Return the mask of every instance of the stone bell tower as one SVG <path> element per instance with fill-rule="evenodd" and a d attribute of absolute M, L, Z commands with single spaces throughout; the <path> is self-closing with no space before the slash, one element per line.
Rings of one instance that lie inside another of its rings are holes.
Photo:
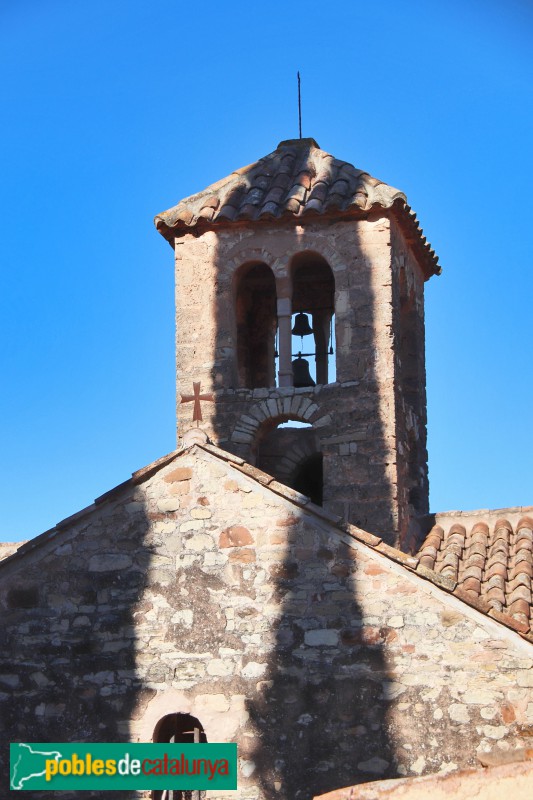
<path fill-rule="evenodd" d="M 213 443 L 247 460 L 351 522 L 380 535 L 389 543 L 408 551 L 418 538 L 417 519 L 428 513 L 423 283 L 439 270 L 436 259 L 402 193 L 321 150 L 312 138 L 283 141 L 273 153 L 221 180 L 155 218 L 156 226 L 175 250 L 177 394 L 178 438 L 191 427 L 201 427 Z"/>

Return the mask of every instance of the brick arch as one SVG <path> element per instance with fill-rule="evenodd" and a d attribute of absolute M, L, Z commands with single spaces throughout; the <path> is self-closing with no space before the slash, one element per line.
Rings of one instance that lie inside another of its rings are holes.
<path fill-rule="evenodd" d="M 278 422 L 290 419 L 310 423 L 314 429 L 327 424 L 327 415 L 323 414 L 317 404 L 308 397 L 299 394 L 295 394 L 287 397 L 269 398 L 260 401 L 249 408 L 247 412 L 240 417 L 236 424 L 230 440 L 236 444 L 246 444 L 251 445 L 256 441 L 260 428 L 264 426 L 265 422 Z"/>
<path fill-rule="evenodd" d="M 322 257 L 333 271 L 337 270 L 341 271 L 346 269 L 346 262 L 335 248 L 321 241 L 317 238 L 312 240 L 304 240 L 287 249 L 283 256 L 283 261 L 287 268 L 292 262 L 295 256 L 305 253 L 314 253 Z M 273 269 L 278 265 L 274 264 Z"/>
<path fill-rule="evenodd" d="M 238 727 L 245 724 L 244 711 L 238 703 L 238 698 L 230 698 L 230 709 L 222 711 L 216 701 L 216 696 L 202 695 L 194 697 L 180 690 L 168 688 L 158 692 L 147 704 L 142 715 L 139 719 L 132 722 L 131 734 L 133 741 L 144 742 L 151 742 L 156 727 L 161 718 L 172 712 L 188 714 L 200 720 L 208 740 L 212 742 L 229 741 L 234 741 L 237 734 Z"/>
<path fill-rule="evenodd" d="M 243 264 L 250 261 L 259 261 L 269 265 L 277 278 L 283 278 L 288 274 L 290 263 L 295 256 L 303 252 L 313 252 L 323 257 L 327 262 L 332 270 L 344 271 L 347 265 L 345 260 L 336 249 L 317 238 L 295 242 L 293 246 L 288 247 L 282 256 L 276 256 L 264 246 L 250 247 L 246 241 L 240 242 L 232 248 L 231 255 L 226 262 L 236 270 Z"/>
<path fill-rule="evenodd" d="M 237 245 L 232 251 L 232 255 L 226 262 L 233 267 L 232 272 L 240 268 L 243 264 L 251 262 L 260 262 L 264 263 L 274 271 L 273 267 L 276 259 L 265 247 L 249 247 Z"/>

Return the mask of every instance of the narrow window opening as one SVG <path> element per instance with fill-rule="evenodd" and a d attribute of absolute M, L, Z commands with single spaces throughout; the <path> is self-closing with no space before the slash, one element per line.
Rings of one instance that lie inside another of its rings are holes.
<path fill-rule="evenodd" d="M 237 277 L 236 308 L 237 338 L 237 352 L 239 385 L 244 388 L 274 387 L 276 383 L 275 360 L 276 348 L 275 341 L 277 324 L 276 293 L 275 279 L 271 270 L 265 263 L 242 267 Z"/>
<path fill-rule="evenodd" d="M 333 273 L 327 263 L 322 257 L 312 253 L 301 253 L 294 258 L 292 268 L 293 293 L 292 306 L 293 313 L 292 324 L 292 345 L 293 385 L 297 388 L 329 383 L 336 378 L 334 351 L 335 353 L 334 280 Z"/>

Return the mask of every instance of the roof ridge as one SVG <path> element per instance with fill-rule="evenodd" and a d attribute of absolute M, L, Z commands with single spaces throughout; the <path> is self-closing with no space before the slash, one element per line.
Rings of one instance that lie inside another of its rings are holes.
<path fill-rule="evenodd" d="M 30 539 L 22 541 L 19 547 L 11 554 L 0 560 L 0 568 L 6 563 L 10 562 L 17 556 L 22 555 L 33 550 L 55 538 L 60 531 L 65 529 L 71 524 L 80 520 L 87 516 L 104 503 L 112 499 L 129 485 L 134 486 L 139 484 L 150 477 L 174 459 L 185 452 L 185 448 L 180 448 L 156 460 L 148 465 L 132 473 L 130 477 L 98 497 L 89 505 L 61 520 L 53 527 Z"/>
<path fill-rule="evenodd" d="M 230 463 L 235 469 L 308 512 L 324 520 L 369 548 L 406 569 L 421 578 L 430 582 L 475 610 L 502 624 L 533 644 L 533 625 L 524 623 L 507 612 L 492 608 L 489 602 L 466 591 L 460 586 L 458 580 L 424 565 L 420 554 L 415 556 L 407 554 L 385 543 L 382 538 L 364 530 L 344 520 L 340 517 L 313 503 L 308 497 L 277 481 L 274 477 L 251 465 L 242 459 L 212 444 L 200 443 L 193 445 Z"/>
<path fill-rule="evenodd" d="M 145 481 L 169 463 L 196 448 L 227 462 L 233 468 L 264 487 L 329 524 L 380 555 L 399 565 L 420 578 L 429 582 L 478 611 L 518 633 L 529 642 L 533 644 L 533 626 L 491 606 L 486 600 L 474 596 L 460 587 L 458 581 L 425 565 L 424 543 L 419 554 L 414 556 L 403 552 L 385 543 L 381 537 L 364 530 L 312 502 L 308 497 L 281 483 L 271 476 L 237 456 L 212 444 L 195 442 L 188 446 L 179 448 L 132 473 L 131 477 L 96 499 L 92 504 L 59 522 L 56 526 L 28 541 L 0 562 L 0 567 L 51 541 L 72 523 L 83 518 L 111 499 L 128 486 L 135 486 Z M 431 536 L 431 530 L 426 540 Z"/>

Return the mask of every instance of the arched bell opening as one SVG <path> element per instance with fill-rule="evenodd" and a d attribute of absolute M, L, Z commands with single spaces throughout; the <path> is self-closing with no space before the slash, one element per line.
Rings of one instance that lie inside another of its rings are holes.
<path fill-rule="evenodd" d="M 235 275 L 235 309 L 237 336 L 237 358 L 238 380 L 240 388 L 258 388 L 275 386 L 275 343 L 277 324 L 276 293 L 275 279 L 271 269 L 265 263 L 244 264 Z"/>
<path fill-rule="evenodd" d="M 312 426 L 294 418 L 286 416 L 265 423 L 260 430 L 256 442 L 255 463 L 258 468 L 273 476 L 280 482 L 304 494 L 317 504 L 321 506 L 323 495 L 323 479 L 322 458 L 317 435 Z"/>
<path fill-rule="evenodd" d="M 305 252 L 295 255 L 291 262 L 293 323 L 292 334 L 292 351 L 293 385 L 297 388 L 328 383 L 334 375 L 334 301 L 335 285 L 333 273 L 326 260 L 318 254 L 311 252 Z"/>
<path fill-rule="evenodd" d="M 179 744 L 207 743 L 207 738 L 203 727 L 198 719 L 189 714 L 179 713 L 172 713 L 166 715 L 158 721 L 153 734 L 153 742 L 163 744 Z M 180 790 L 153 790 L 151 794 L 151 800 L 194 800 L 195 796 L 199 800 L 205 799 L 205 792 Z"/>

